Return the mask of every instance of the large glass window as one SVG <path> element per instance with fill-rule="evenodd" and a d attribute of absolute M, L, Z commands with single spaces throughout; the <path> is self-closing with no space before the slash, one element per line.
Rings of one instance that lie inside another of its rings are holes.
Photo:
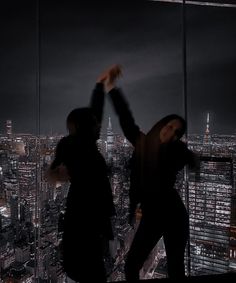
<path fill-rule="evenodd" d="M 235 271 L 235 259 L 234 255 L 235 247 L 235 217 L 234 213 L 235 197 L 235 187 L 234 183 L 235 175 L 235 127 L 234 94 L 235 90 L 234 77 L 235 60 L 236 34 L 234 28 L 235 24 L 236 8 L 232 1 L 211 1 L 213 5 L 188 5 L 186 10 L 187 48 L 188 117 L 189 129 L 189 146 L 201 155 L 201 159 L 199 172 L 190 176 L 189 183 L 189 200 L 190 222 L 190 251 L 191 275 L 199 275 Z"/>
<path fill-rule="evenodd" d="M 190 223 L 190 240 L 186 252 L 186 274 L 193 275 L 224 273 L 236 270 L 236 239 L 235 142 L 234 79 L 236 40 L 236 8 L 233 1 L 204 1 L 187 1 L 184 10 L 181 1 L 138 1 L 134 4 L 123 1 L 108 3 L 102 1 L 87 3 L 71 1 L 38 1 L 30 3 L 21 2 L 18 6 L 5 3 L 1 10 L 1 22 L 0 73 L 1 77 L 0 130 L 0 281 L 16 279 L 20 282 L 67 282 L 61 265 L 60 244 L 62 236 L 62 221 L 69 184 L 50 185 L 45 178 L 45 173 L 54 156 L 55 148 L 60 138 L 67 134 L 66 119 L 69 112 L 76 107 L 87 106 L 98 75 L 106 68 L 115 63 L 123 65 L 123 76 L 118 83 L 128 100 L 137 124 L 146 134 L 160 118 L 171 113 L 178 113 L 187 119 L 188 131 L 185 140 L 190 148 L 200 156 L 199 170 L 181 172 L 175 185 L 189 211 Z M 104 256 L 109 281 L 124 280 L 124 262 L 141 216 L 137 214 L 137 222 L 134 230 L 128 223 L 130 173 L 128 165 L 133 149 L 122 132 L 108 96 L 106 100 L 101 135 L 98 145 L 110 169 L 110 179 L 117 215 L 113 219 L 114 238 Z M 142 279 L 159 278 L 167 276 L 165 247 L 161 239 L 145 263 L 140 273 Z"/>
<path fill-rule="evenodd" d="M 54 147 L 59 138 L 66 133 L 65 119 L 71 109 L 81 106 L 87 106 L 98 75 L 111 64 L 118 63 L 123 66 L 123 76 L 118 84 L 123 90 L 129 102 L 137 124 L 146 132 L 150 130 L 154 123 L 162 117 L 173 112 L 183 115 L 182 69 L 181 7 L 163 5 L 156 3 L 144 2 L 136 5 L 124 3 L 114 5 L 97 3 L 90 5 L 65 4 L 53 6 L 47 4 L 41 6 L 40 20 L 41 36 L 41 119 L 43 144 L 49 149 L 46 156 L 41 156 L 45 165 L 52 157 Z M 106 254 L 106 266 L 110 281 L 124 280 L 124 259 L 130 246 L 135 231 L 128 223 L 128 215 L 129 199 L 128 195 L 129 183 L 129 175 L 128 164 L 133 148 L 124 137 L 108 97 L 105 103 L 105 110 L 102 128 L 102 133 L 99 145 L 102 153 L 105 157 L 108 165 L 111 169 L 110 177 L 117 214 L 113 222 L 115 240 L 110 242 L 110 253 Z M 66 197 L 67 187 L 61 186 L 54 190 L 54 194 L 41 210 L 44 214 L 41 225 L 41 243 L 47 239 L 48 230 L 43 223 L 48 219 L 47 215 L 53 208 L 56 216 L 62 209 L 62 200 Z M 142 278 L 150 278 L 157 273 L 156 269 L 160 258 L 160 262 L 165 262 L 165 250 L 161 242 L 142 271 Z M 164 276 L 163 263 L 160 263 L 161 276 Z M 53 226 L 56 232 L 57 221 L 53 220 Z M 45 275 L 50 270 L 50 264 L 45 269 Z M 53 189 L 48 187 L 49 191 Z"/>
<path fill-rule="evenodd" d="M 37 250 L 36 245 L 37 224 L 38 220 L 36 211 L 38 198 L 38 148 L 39 113 L 38 104 L 38 59 L 37 52 L 38 46 L 37 35 L 36 6 L 33 2 L 28 4 L 22 2 L 14 5 L 5 3 L 1 5 L 1 48 L 0 52 L 1 62 L 0 72 L 1 80 L 0 132 L 0 212 L 0 272 L 1 282 L 7 282 L 11 278 L 25 280 L 20 282 L 32 282 L 35 275 L 35 265 Z"/>

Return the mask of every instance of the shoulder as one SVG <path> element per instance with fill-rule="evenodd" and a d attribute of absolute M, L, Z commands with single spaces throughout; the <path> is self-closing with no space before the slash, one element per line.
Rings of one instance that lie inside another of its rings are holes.
<path fill-rule="evenodd" d="M 63 137 L 58 141 L 57 146 L 57 147 L 61 147 L 69 143 L 69 136 L 65 136 Z"/>
<path fill-rule="evenodd" d="M 194 154 L 193 151 L 190 150 L 185 142 L 179 140 L 170 144 L 169 149 L 169 154 L 170 154 L 175 158 L 178 160 L 180 160 L 184 163 L 186 164 L 190 164 L 192 163 L 194 158 Z"/>
<path fill-rule="evenodd" d="M 185 153 L 183 152 L 188 151 L 188 149 L 187 144 L 180 140 L 176 141 L 175 141 L 168 144 L 168 149 L 174 152 L 179 153 Z"/>
<path fill-rule="evenodd" d="M 178 154 L 186 155 L 193 154 L 193 153 L 188 147 L 187 143 L 180 140 L 177 141 L 173 143 L 174 148 Z"/>
<path fill-rule="evenodd" d="M 193 168 L 197 166 L 197 161 L 198 157 L 197 156 L 193 151 L 189 149 L 186 143 L 182 141 L 178 141 L 178 148 L 179 154 L 181 154 L 183 159 L 187 165 L 188 164 L 191 168 Z"/>
<path fill-rule="evenodd" d="M 58 143 L 57 144 L 56 148 L 57 152 L 60 151 L 60 152 L 63 151 L 68 148 L 72 147 L 74 142 L 73 140 L 74 140 L 72 136 L 68 135 L 69 136 L 66 136 L 60 139 Z"/>

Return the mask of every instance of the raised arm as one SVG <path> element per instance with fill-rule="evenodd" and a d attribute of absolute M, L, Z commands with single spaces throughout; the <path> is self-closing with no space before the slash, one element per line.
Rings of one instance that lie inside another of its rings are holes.
<path fill-rule="evenodd" d="M 122 91 L 118 88 L 114 87 L 109 91 L 109 95 L 112 101 L 116 114 L 118 115 L 120 124 L 122 129 L 125 136 L 131 143 L 131 144 L 135 146 L 137 139 L 140 135 L 141 133 L 139 128 L 136 124 L 131 111 L 128 103 L 123 95 Z"/>
<path fill-rule="evenodd" d="M 122 75 L 121 66 L 117 64 L 111 67 L 108 71 L 106 78 L 104 81 L 105 88 L 108 93 L 108 94 L 112 101 L 116 114 L 118 115 L 120 124 L 125 136 L 131 143 L 131 144 L 135 146 L 137 139 L 142 133 L 141 133 L 139 128 L 136 124 L 131 111 L 128 103 L 122 93 L 121 89 L 117 88 L 115 84 L 117 79 Z"/>
<path fill-rule="evenodd" d="M 90 102 L 90 107 L 93 111 L 99 123 L 101 124 L 103 116 L 104 101 L 105 87 L 107 87 L 110 82 L 113 82 L 114 78 L 118 78 L 116 77 L 119 76 L 120 72 L 118 65 L 112 65 L 112 66 L 108 68 L 104 71 L 98 76 L 96 84 L 93 90 Z M 108 91 L 108 89 L 105 90 Z"/>
<path fill-rule="evenodd" d="M 104 100 L 104 87 L 103 82 L 99 82 L 99 80 L 96 84 L 94 89 L 93 90 L 90 102 L 90 107 L 93 111 L 99 123 L 101 124 L 103 116 Z"/>

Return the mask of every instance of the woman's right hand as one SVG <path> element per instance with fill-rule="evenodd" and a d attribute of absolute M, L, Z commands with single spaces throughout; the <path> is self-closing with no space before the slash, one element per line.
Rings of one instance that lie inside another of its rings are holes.
<path fill-rule="evenodd" d="M 116 81 L 122 74 L 122 69 L 121 65 L 117 64 L 114 65 L 109 69 L 107 81 L 106 79 L 105 84 L 105 88 L 108 93 L 113 87 L 114 89 Z"/>
<path fill-rule="evenodd" d="M 106 70 L 98 77 L 97 82 L 100 83 L 104 83 L 105 88 L 108 93 L 112 88 L 116 87 L 115 86 L 115 82 L 122 74 L 122 72 L 121 65 L 117 64 L 114 64 Z"/>

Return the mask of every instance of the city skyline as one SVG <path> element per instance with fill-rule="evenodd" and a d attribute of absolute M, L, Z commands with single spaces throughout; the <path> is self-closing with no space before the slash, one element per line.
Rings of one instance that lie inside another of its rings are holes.
<path fill-rule="evenodd" d="M 65 119 L 70 110 L 76 107 L 87 105 L 97 77 L 105 68 L 114 63 L 120 63 L 123 67 L 123 76 L 118 83 L 122 88 L 129 102 L 137 123 L 145 133 L 154 123 L 163 116 L 174 112 L 183 115 L 182 40 L 182 5 L 147 1 L 139 1 L 135 4 L 124 4 L 114 1 L 106 6 L 103 2 L 87 5 L 82 0 L 80 4 L 62 0 L 60 3 L 39 1 L 38 20 L 36 2 L 31 4 L 24 2 L 14 5 L 4 4 L 1 17 L 3 42 L 0 55 L 2 63 L 0 69 L 2 81 L 0 92 L 1 96 L 0 117 L 0 133 L 3 133 L 6 119 L 11 119 L 14 123 L 13 132 L 37 133 L 40 123 L 40 133 L 44 134 L 52 132 L 66 133 Z M 210 128 L 211 133 L 232 134 L 236 132 L 235 122 L 236 118 L 235 106 L 236 102 L 234 78 L 236 38 L 235 34 L 236 18 L 236 9 L 209 7 L 187 6 L 187 59 L 188 129 L 190 133 L 204 134 L 208 111 L 211 117 Z M 107 98 L 105 109 L 103 127 L 106 131 L 109 115 L 112 119 L 115 132 L 120 132 L 119 123 Z M 40 77 L 40 84 L 38 89 L 36 81 L 38 69 Z M 38 58 L 41 66 L 36 66 Z"/>
<path fill-rule="evenodd" d="M 201 133 L 187 133 L 190 138 L 192 135 L 196 135 L 201 136 L 205 139 L 206 137 L 209 138 L 212 136 L 236 136 L 236 132 L 231 134 L 222 134 L 212 133 L 211 130 L 211 125 L 212 121 L 210 121 L 210 113 L 208 112 L 207 111 L 204 123 L 203 130 Z M 15 125 L 14 124 L 15 121 L 9 119 L 5 121 L 4 120 L 4 124 L 2 128 L 0 128 L 0 136 L 4 137 L 11 136 L 11 137 L 25 135 L 35 135 L 31 132 L 15 132 L 14 129 Z M 101 140 L 101 136 L 106 136 L 109 129 L 114 130 L 113 123 L 111 116 L 107 116 L 105 121 L 103 122 L 102 127 L 100 134 L 100 138 Z M 67 135 L 68 133 L 68 129 L 63 132 L 59 132 L 55 131 L 51 128 L 49 132 L 45 133 L 41 132 L 38 134 L 41 136 L 58 136 Z M 123 131 L 116 128 L 113 134 L 120 135 L 124 137 L 125 137 Z M 113 118 L 115 118 L 114 115 Z"/>
<path fill-rule="evenodd" d="M 64 207 L 68 184 L 59 184 L 54 187 L 41 175 L 39 192 L 36 188 L 39 183 L 36 177 L 37 157 L 35 143 L 38 137 L 23 135 L 22 140 L 26 149 L 23 154 L 19 150 L 18 143 L 20 136 L 13 136 L 11 130 L 11 123 L 8 122 L 8 137 L 0 137 L 1 150 L 0 161 L 0 194 L 1 198 L 0 211 L 0 228 L 2 233 L 1 244 L 2 248 L 1 257 L 1 279 L 20 277 L 23 283 L 26 277 L 29 282 L 34 282 L 35 278 L 40 278 L 49 282 L 65 283 L 65 278 L 57 252 L 58 246 L 61 236 L 60 220 Z M 188 176 L 189 188 L 189 199 L 186 198 L 186 185 L 183 174 L 179 175 L 176 184 L 176 188 L 181 196 L 185 200 L 190 212 L 190 229 L 191 233 L 190 248 L 190 258 L 191 266 L 187 267 L 190 276 L 235 272 L 236 251 L 235 246 L 235 189 L 234 185 L 235 175 L 235 155 L 236 149 L 235 136 L 230 137 L 218 136 L 212 137 L 212 143 L 197 136 L 193 136 L 190 140 L 190 149 L 201 154 L 199 171 L 191 171 Z M 111 123 L 107 130 L 107 134 L 99 142 L 99 147 L 106 160 L 107 164 L 112 168 L 109 175 L 117 214 L 114 223 L 115 238 L 111 245 L 111 249 L 105 260 L 107 271 L 110 276 L 108 281 L 115 281 L 124 279 L 124 258 L 128 250 L 136 228 L 132 230 L 127 221 L 129 204 L 129 172 L 126 167 L 128 161 L 132 153 L 132 147 L 127 144 L 124 137 L 113 133 Z M 163 243 L 160 241 L 140 274 L 142 279 L 161 278 L 166 277 L 166 256 Z M 60 137 L 56 136 L 52 137 L 43 136 L 40 143 L 40 161 L 42 173 L 46 169 L 53 157 L 55 147 Z M 35 218 L 37 208 L 40 212 L 39 223 Z M 39 227 L 39 234 L 34 232 Z M 41 238 L 37 243 L 37 236 Z M 35 196 L 39 193 L 40 197 Z"/>

